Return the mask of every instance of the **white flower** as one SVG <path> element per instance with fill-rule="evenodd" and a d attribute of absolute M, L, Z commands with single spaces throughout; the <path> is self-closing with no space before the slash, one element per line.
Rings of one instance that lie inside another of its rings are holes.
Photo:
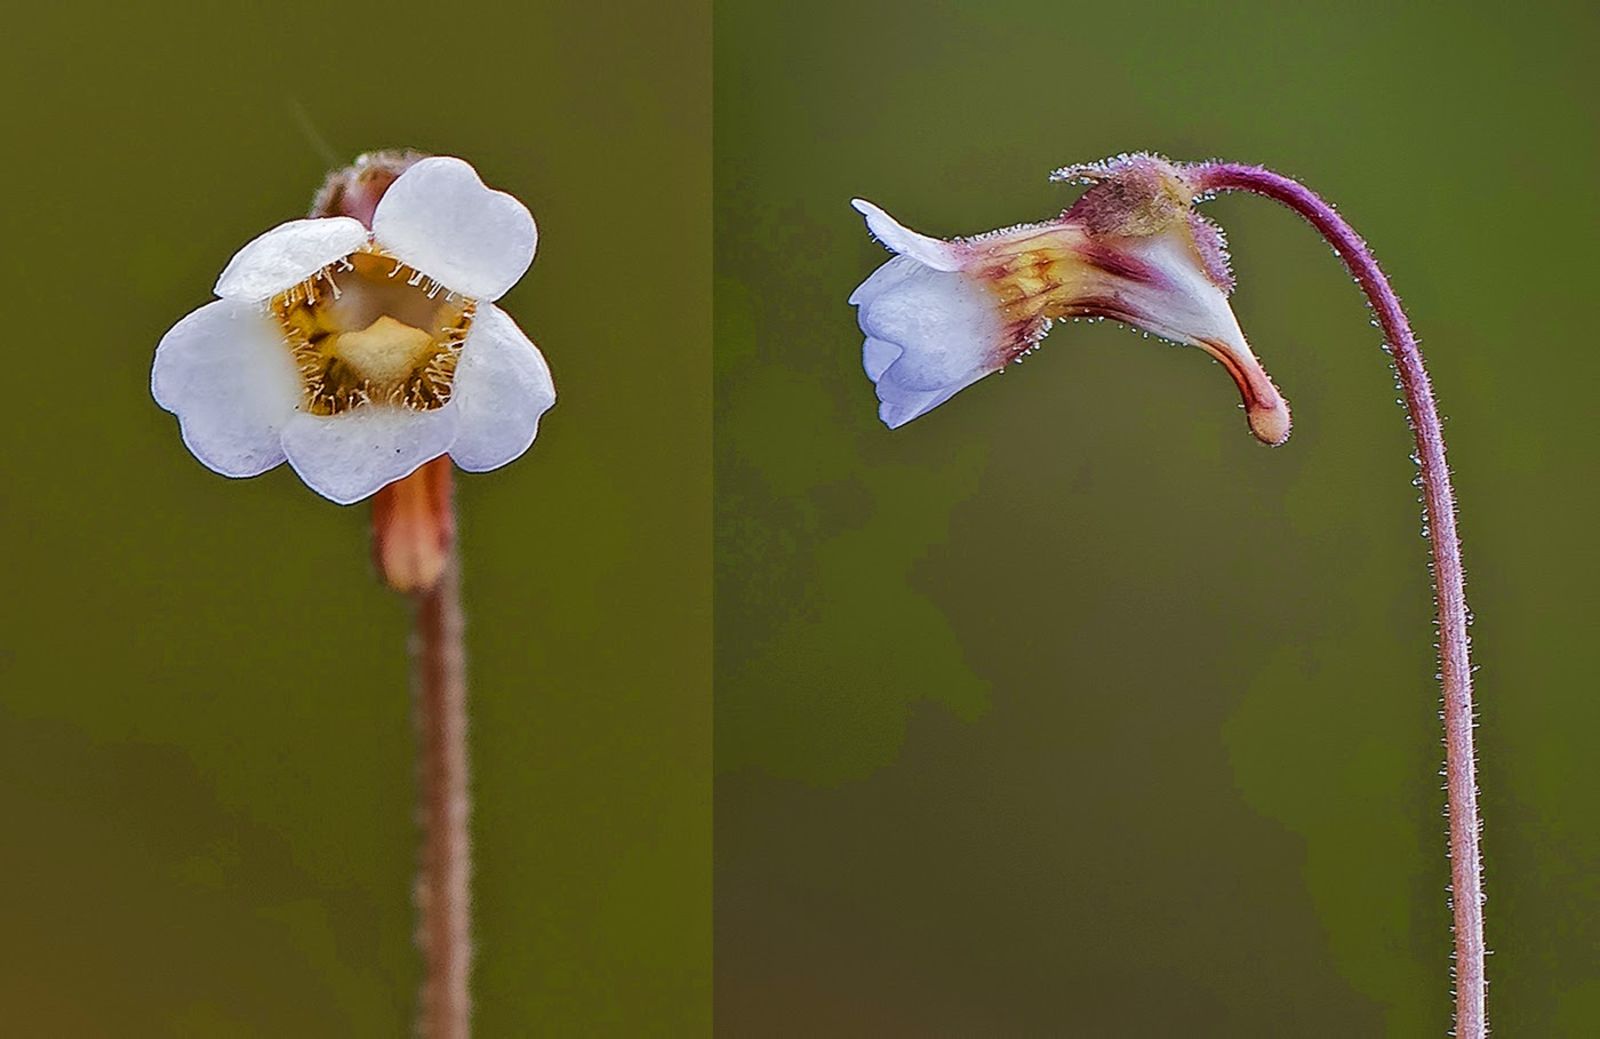
<path fill-rule="evenodd" d="M 485 186 L 472 167 L 458 158 L 434 157 L 415 162 L 392 183 L 375 208 L 370 232 L 359 220 L 340 216 L 289 221 L 248 243 L 231 259 L 215 286 L 216 300 L 187 315 L 161 339 L 152 370 L 152 394 L 162 407 L 178 416 L 184 443 L 204 465 L 228 477 L 253 477 L 287 460 L 310 488 L 341 505 L 361 500 L 445 453 L 468 471 L 488 471 L 516 459 L 533 443 L 541 416 L 556 400 L 549 368 L 535 346 L 495 301 L 522 277 L 533 259 L 538 235 L 533 218 L 520 201 Z"/>
<path fill-rule="evenodd" d="M 878 388 L 881 421 L 895 429 L 947 400 L 957 392 L 1003 366 L 1006 329 L 994 299 L 979 281 L 960 272 L 936 269 L 905 253 L 878 268 L 851 296 L 849 302 L 859 307 L 858 320 L 865 337 L 862 366 Z"/>
<path fill-rule="evenodd" d="M 948 242 L 910 231 L 872 203 L 854 200 L 874 236 L 897 255 L 863 282 L 850 297 L 864 335 L 863 366 L 877 388 L 880 419 L 891 428 L 902 426 L 1034 348 L 1058 318 L 1109 317 L 1175 342 L 1200 347 L 1223 365 L 1240 390 L 1252 433 L 1269 444 L 1283 443 L 1290 427 L 1288 407 L 1252 352 L 1226 299 L 1232 285 L 1220 232 L 1189 208 L 1194 195 L 1178 169 L 1150 156 L 1132 156 L 1100 166 L 1071 168 L 1062 175 L 1093 178 L 1095 185 L 1059 219 Z"/>

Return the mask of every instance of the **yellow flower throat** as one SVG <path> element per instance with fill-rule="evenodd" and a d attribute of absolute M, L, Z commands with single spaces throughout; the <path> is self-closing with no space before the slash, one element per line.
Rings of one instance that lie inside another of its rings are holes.
<path fill-rule="evenodd" d="M 368 403 L 397 405 L 425 412 L 447 404 L 460 351 L 475 313 L 476 301 L 454 293 L 392 257 L 372 250 L 351 255 L 273 298 L 269 303 L 301 374 L 306 409 L 317 415 L 336 415 Z"/>

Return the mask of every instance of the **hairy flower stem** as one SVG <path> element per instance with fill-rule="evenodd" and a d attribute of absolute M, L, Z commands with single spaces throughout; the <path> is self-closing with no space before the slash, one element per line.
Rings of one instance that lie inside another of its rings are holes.
<path fill-rule="evenodd" d="M 417 940 L 426 964 L 419 1009 L 418 1032 L 426 1039 L 465 1039 L 469 1035 L 471 1005 L 469 985 L 472 951 L 470 927 L 470 807 L 465 668 L 458 565 L 453 548 L 437 583 L 416 595 L 413 643 L 416 724 L 419 744 L 419 820 L 424 836 L 415 896 L 419 914 Z"/>
<path fill-rule="evenodd" d="M 1310 222 L 1332 246 L 1363 289 L 1377 317 L 1396 367 L 1415 441 L 1433 557 L 1443 704 L 1455 951 L 1455 1035 L 1463 1039 L 1482 1039 L 1487 1034 L 1481 872 L 1474 746 L 1472 688 L 1467 614 L 1454 500 L 1441 425 L 1429 379 L 1418 345 L 1398 298 L 1363 240 L 1324 199 L 1294 180 L 1259 167 L 1217 162 L 1195 165 L 1186 171 L 1199 192 L 1248 191 L 1280 202 Z"/>
<path fill-rule="evenodd" d="M 417 1032 L 426 1039 L 467 1039 L 470 1020 L 470 807 L 465 668 L 459 563 L 454 540 L 453 480 L 450 459 L 440 457 L 380 491 L 373 499 L 373 559 L 388 586 L 413 598 L 414 621 L 411 645 L 415 726 L 417 731 L 417 821 L 423 833 L 414 897 L 418 913 L 416 941 L 424 960 L 424 979 L 419 1000 Z"/>
<path fill-rule="evenodd" d="M 470 975 L 472 954 L 470 888 L 471 871 L 469 763 L 467 735 L 465 659 L 451 459 L 440 456 L 372 497 L 373 560 L 388 587 L 414 598 L 414 624 L 411 645 L 415 725 L 417 732 L 417 821 L 422 830 L 422 845 L 414 895 L 418 916 L 415 939 L 425 961 L 416 1024 L 423 1039 L 466 1039 L 470 1034 Z M 387 150 L 361 156 L 352 166 L 331 173 L 312 204 L 312 216 L 352 216 L 370 229 L 373 215 L 384 192 L 423 153 Z"/>

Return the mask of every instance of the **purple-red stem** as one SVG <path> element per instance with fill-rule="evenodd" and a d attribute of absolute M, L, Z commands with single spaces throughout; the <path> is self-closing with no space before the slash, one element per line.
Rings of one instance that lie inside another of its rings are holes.
<path fill-rule="evenodd" d="M 453 546 L 436 583 L 416 594 L 416 617 L 413 643 L 416 722 L 419 746 L 419 813 L 424 839 L 415 895 L 419 913 L 416 938 L 424 956 L 425 968 L 417 1030 L 426 1039 L 465 1039 L 470 1033 L 471 906 L 470 897 L 471 853 L 469 831 L 470 802 L 467 739 L 466 689 L 458 565 Z"/>
<path fill-rule="evenodd" d="M 1296 181 L 1260 167 L 1214 161 L 1187 169 L 1199 192 L 1248 191 L 1280 202 L 1310 222 L 1330 243 L 1363 289 L 1378 319 L 1397 370 L 1417 448 L 1434 567 L 1445 734 L 1456 983 L 1455 1034 L 1462 1039 L 1482 1039 L 1486 1036 L 1483 914 L 1468 625 L 1454 501 L 1443 434 L 1431 386 L 1418 345 L 1397 296 L 1363 240 L 1326 201 Z"/>

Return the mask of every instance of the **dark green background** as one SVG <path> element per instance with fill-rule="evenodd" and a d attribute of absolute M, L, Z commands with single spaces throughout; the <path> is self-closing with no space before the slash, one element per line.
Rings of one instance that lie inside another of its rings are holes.
<path fill-rule="evenodd" d="M 149 399 L 149 362 L 161 333 L 200 303 L 238 245 L 304 209 L 327 168 L 369 148 L 406 145 L 463 156 L 535 211 L 543 238 L 532 270 L 503 302 L 548 356 L 561 397 L 532 452 L 506 470 L 459 480 L 475 753 L 479 1035 L 698 1035 L 710 1021 L 709 11 L 651 4 L 34 4 L 9 11 L 0 44 L 6 154 L 1 170 L 9 357 L 0 535 L 7 550 L 0 610 L 0 999 L 9 1036 L 395 1036 L 408 1034 L 419 965 L 411 944 L 414 843 L 405 602 L 375 584 L 367 560 L 366 507 L 338 508 L 310 494 L 287 469 L 235 483 L 206 472 L 181 446 L 175 421 Z"/>
<path fill-rule="evenodd" d="M 1074 195 L 1044 181 L 1051 167 L 1137 148 L 1265 162 L 1324 191 L 1370 240 L 1407 302 L 1432 364 L 1458 479 L 1478 659 L 1492 1018 L 1504 1036 L 1592 1036 L 1600 1010 L 1597 701 L 1585 654 L 1595 625 L 1593 335 L 1596 14 L 1580 5 L 905 3 L 830 0 L 800 5 L 716 3 L 717 1008 L 724 1035 L 1443 1036 L 1449 1021 L 1447 881 L 1430 596 L 1405 421 L 1360 295 L 1315 234 L 1269 202 L 1236 196 L 1207 206 L 1233 241 L 1240 321 L 1295 409 L 1296 434 L 1277 451 L 1251 441 L 1229 380 L 1198 351 L 1167 348 L 1110 324 L 1059 326 L 1039 354 L 892 434 L 877 423 L 848 293 L 885 258 L 847 202 L 860 193 L 930 234 L 970 233 L 1054 214 Z"/>

